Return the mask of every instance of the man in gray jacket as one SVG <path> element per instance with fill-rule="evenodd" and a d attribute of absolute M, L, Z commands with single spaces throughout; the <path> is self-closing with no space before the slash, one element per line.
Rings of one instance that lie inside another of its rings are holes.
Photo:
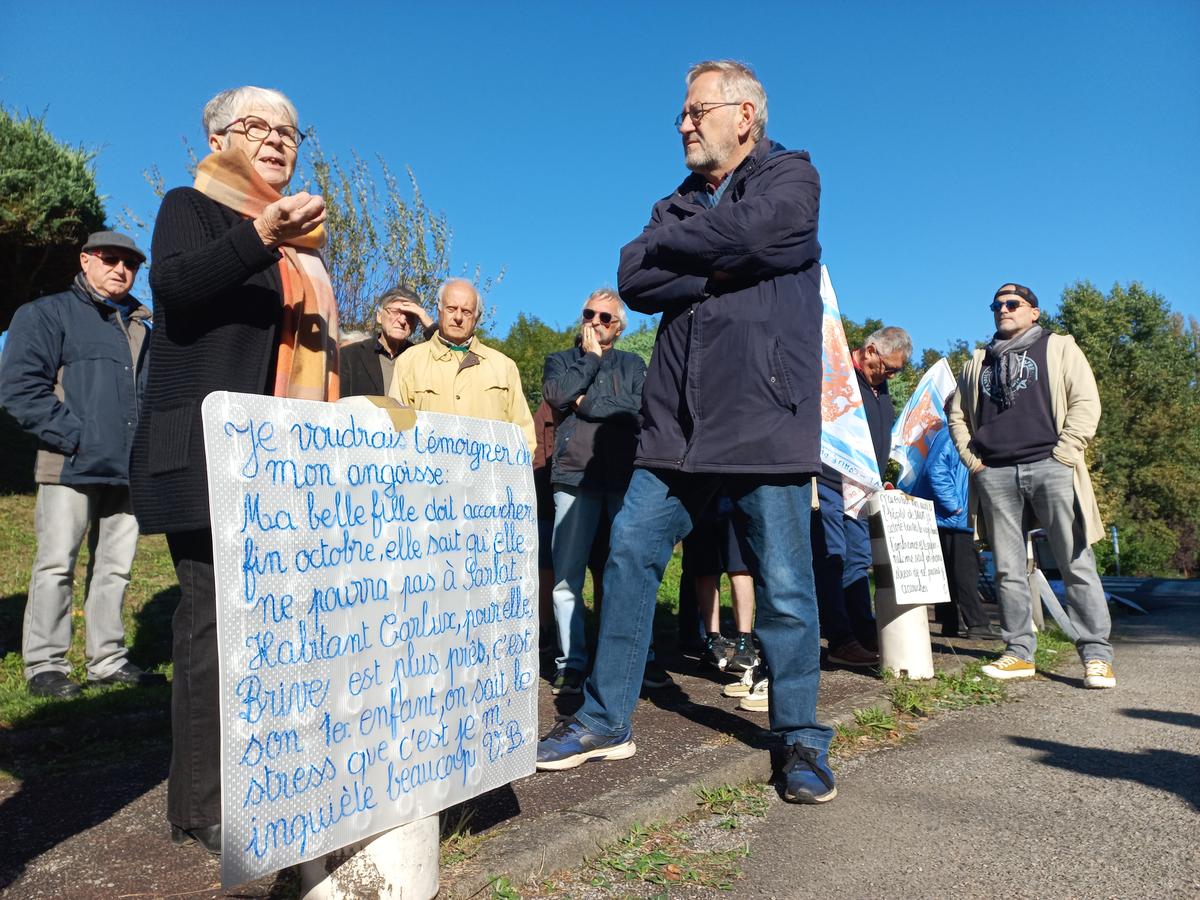
<path fill-rule="evenodd" d="M 49 697 L 74 697 L 82 688 L 69 678 L 70 665 L 66 657 L 71 641 L 72 580 L 79 551 L 86 532 L 90 558 L 85 602 L 87 674 L 89 684 L 142 684 L 165 681 L 162 676 L 147 674 L 128 660 L 121 612 L 137 542 L 138 527 L 131 508 L 128 481 L 130 447 L 137 422 L 143 367 L 149 344 L 150 311 L 129 294 L 145 255 L 128 236 L 114 232 L 92 233 L 80 254 L 81 271 L 68 291 L 33 300 L 16 311 L 0 364 L 0 405 L 40 441 L 35 476 L 38 486 L 34 523 L 38 545 L 24 614 L 22 650 L 30 694 Z"/>

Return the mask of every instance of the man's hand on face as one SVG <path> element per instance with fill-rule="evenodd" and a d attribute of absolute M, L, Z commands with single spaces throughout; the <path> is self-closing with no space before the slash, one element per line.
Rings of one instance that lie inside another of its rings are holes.
<path fill-rule="evenodd" d="M 407 315 L 414 317 L 419 320 L 423 328 L 431 327 L 432 319 L 422 306 L 416 302 L 404 300 L 393 305 L 393 308 L 397 309 Z"/>
<path fill-rule="evenodd" d="M 581 328 L 581 347 L 585 353 L 593 353 L 599 356 L 603 356 L 603 351 L 593 325 L 589 323 L 584 323 Z"/>

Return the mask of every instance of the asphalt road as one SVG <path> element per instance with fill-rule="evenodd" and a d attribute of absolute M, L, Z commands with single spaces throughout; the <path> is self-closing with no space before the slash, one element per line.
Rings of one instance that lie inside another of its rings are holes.
<path fill-rule="evenodd" d="M 733 897 L 872 897 L 1103 898 L 1200 897 L 1200 596 L 1193 581 L 1189 589 L 1155 593 L 1150 616 L 1121 616 L 1115 624 L 1116 690 L 1084 690 L 1081 666 L 1071 660 L 1059 674 L 1019 683 L 1011 692 L 1016 702 L 946 714 L 922 726 L 917 737 L 903 746 L 846 761 L 839 774 L 839 796 L 825 807 L 800 807 L 777 802 L 747 829 L 751 850 Z"/>

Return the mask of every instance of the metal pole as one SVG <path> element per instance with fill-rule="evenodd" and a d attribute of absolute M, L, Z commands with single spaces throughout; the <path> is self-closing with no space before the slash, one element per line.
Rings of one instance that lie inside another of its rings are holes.
<path fill-rule="evenodd" d="M 1116 574 L 1117 576 L 1121 576 L 1119 553 L 1118 528 L 1115 524 L 1111 528 L 1112 543 L 1114 555 Z"/>

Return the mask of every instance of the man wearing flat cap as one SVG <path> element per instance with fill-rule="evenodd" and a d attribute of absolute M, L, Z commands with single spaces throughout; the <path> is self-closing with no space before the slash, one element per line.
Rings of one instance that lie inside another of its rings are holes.
<path fill-rule="evenodd" d="M 1078 633 L 1077 649 L 1084 664 L 1084 685 L 1089 688 L 1115 688 L 1108 607 L 1090 546 L 1103 537 L 1103 526 L 1085 461 L 1085 448 L 1096 432 L 1101 412 L 1099 394 L 1090 365 L 1072 337 L 1049 332 L 1039 325 L 1040 311 L 1037 295 L 1024 285 L 1009 282 L 998 289 L 990 306 L 997 327 L 992 340 L 965 365 L 949 407 L 949 432 L 969 473 L 969 503 L 980 533 L 992 547 L 1005 653 L 981 671 L 995 679 L 1033 677 L 1036 640 L 1032 616 L 1034 602 L 1026 576 L 1025 532 L 1035 523 L 1045 530 L 1066 588 L 1066 611 Z"/>
<path fill-rule="evenodd" d="M 40 442 L 35 471 L 38 488 L 35 510 L 37 549 L 24 616 L 22 651 L 30 694 L 64 698 L 79 695 L 81 686 L 71 679 L 67 654 L 71 641 L 72 580 L 82 540 L 87 533 L 90 558 L 85 606 L 87 681 L 92 685 L 166 683 L 162 676 L 147 674 L 128 660 L 121 612 L 139 534 L 128 488 L 129 460 L 150 339 L 150 311 L 130 295 L 137 272 L 147 257 L 127 235 L 108 231 L 92 234 L 81 250 L 81 270 L 68 290 L 23 304 L 14 315 L 0 362 L 0 404 Z"/>

